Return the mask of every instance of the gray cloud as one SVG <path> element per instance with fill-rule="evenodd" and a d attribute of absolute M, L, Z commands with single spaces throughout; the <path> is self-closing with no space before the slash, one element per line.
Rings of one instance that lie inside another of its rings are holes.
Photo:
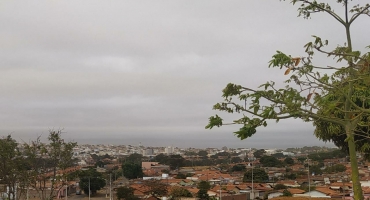
<path fill-rule="evenodd" d="M 0 107 L 0 130 L 3 135 L 12 133 L 14 137 L 27 140 L 52 128 L 64 128 L 66 137 L 80 142 L 143 143 L 147 145 L 212 146 L 267 146 L 326 145 L 314 138 L 312 125 L 293 120 L 261 129 L 253 138 L 241 142 L 231 134 L 238 127 L 227 127 L 210 131 L 204 129 L 208 117 L 216 112 L 211 110 L 213 104 L 221 100 L 221 90 L 229 82 L 255 87 L 269 80 L 280 82 L 285 79 L 280 70 L 268 69 L 266 65 L 277 48 L 293 55 L 303 55 L 303 46 L 313 34 L 333 39 L 333 46 L 344 41 L 344 35 L 335 34 L 343 29 L 330 18 L 313 17 L 312 21 L 297 18 L 296 8 L 286 2 L 274 1 L 188 1 L 45 1 L 38 0 L 25 2 L 5 1 L 0 10 Z M 368 41 L 369 30 L 354 25 L 354 44 L 360 48 Z M 327 64 L 327 59 L 319 58 L 317 62 Z"/>

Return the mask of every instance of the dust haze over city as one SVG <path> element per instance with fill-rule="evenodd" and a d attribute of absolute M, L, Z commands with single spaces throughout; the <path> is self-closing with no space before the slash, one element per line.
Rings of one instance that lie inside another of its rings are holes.
<path fill-rule="evenodd" d="M 334 20 L 329 17 L 306 20 L 297 17 L 297 8 L 285 1 L 221 1 L 217 0 L 191 1 L 90 1 L 3 1 L 0 10 L 0 81 L 1 135 L 5 136 L 9 134 L 16 140 L 34 140 L 39 135 L 47 136 L 48 129 L 64 129 L 63 138 L 81 143 L 129 144 L 151 146 L 214 147 L 280 148 L 310 146 L 335 146 L 319 141 L 313 134 L 314 128 L 311 123 L 304 123 L 298 120 L 288 120 L 277 123 L 271 122 L 268 127 L 258 129 L 256 134 L 251 138 L 241 141 L 232 134 L 240 127 L 230 126 L 208 130 L 204 128 L 210 116 L 219 113 L 211 109 L 214 104 L 222 100 L 221 92 L 228 82 L 254 87 L 273 79 L 279 85 L 287 78 L 280 69 L 268 69 L 268 62 L 277 49 L 299 57 L 304 55 L 303 45 L 310 40 L 311 35 L 319 35 L 330 40 L 331 44 L 342 44 L 346 36 L 335 33 L 343 29 L 339 24 L 328 25 Z M 355 46 L 364 40 L 369 33 L 354 24 L 353 32 L 357 34 L 353 42 Z M 232 121 L 232 115 L 223 114 Z"/>

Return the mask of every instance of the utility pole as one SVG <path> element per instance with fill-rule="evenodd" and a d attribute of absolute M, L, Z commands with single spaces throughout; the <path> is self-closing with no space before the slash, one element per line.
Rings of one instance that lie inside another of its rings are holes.
<path fill-rule="evenodd" d="M 27 181 L 27 188 L 26 192 L 27 190 L 26 195 L 26 200 L 29 200 L 29 181 Z"/>
<path fill-rule="evenodd" d="M 111 185 L 112 187 L 111 183 L 111 179 L 112 175 L 111 177 L 112 174 L 110 174 L 110 191 L 109 192 L 110 196 L 110 200 L 112 200 L 112 195 L 111 194 L 112 192 Z"/>
<path fill-rule="evenodd" d="M 88 200 L 90 200 L 90 195 L 91 197 L 90 192 L 91 194 L 90 185 L 90 176 L 89 178 L 89 194 L 88 198 L 89 196 Z"/>
<path fill-rule="evenodd" d="M 65 196 L 65 200 L 69 199 L 68 198 L 68 181 L 66 176 L 66 187 Z"/>
<path fill-rule="evenodd" d="M 220 196 L 219 200 L 222 200 L 222 196 L 221 191 L 222 190 L 221 183 L 221 178 L 223 177 L 220 177 Z"/>
<path fill-rule="evenodd" d="M 254 177 L 253 168 L 253 158 L 252 160 L 252 165 L 251 163 L 252 169 L 252 198 L 250 199 L 254 199 L 254 179 L 253 175 Z"/>
<path fill-rule="evenodd" d="M 310 185 L 310 173 L 309 169 L 310 169 L 309 163 L 309 159 L 307 156 L 307 160 L 308 172 L 308 181 L 309 191 L 309 196 L 311 200 L 311 194 L 310 191 L 311 192 L 310 188 L 311 190 Z"/>

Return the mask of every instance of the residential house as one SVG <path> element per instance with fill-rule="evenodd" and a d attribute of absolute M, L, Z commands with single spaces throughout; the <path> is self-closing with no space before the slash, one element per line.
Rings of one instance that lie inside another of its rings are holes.
<path fill-rule="evenodd" d="M 301 195 L 305 193 L 305 191 L 300 189 L 294 188 L 288 188 L 287 190 L 294 196 Z M 283 195 L 284 189 L 280 189 L 282 190 L 275 191 L 268 193 L 268 199 L 269 199 L 281 196 Z"/>
<path fill-rule="evenodd" d="M 330 189 L 331 188 L 325 187 L 316 187 L 316 188 L 312 190 L 309 192 L 304 193 L 304 196 L 310 196 L 314 198 L 331 198 L 332 196 L 336 196 L 336 197 L 340 196 L 340 193 Z"/>

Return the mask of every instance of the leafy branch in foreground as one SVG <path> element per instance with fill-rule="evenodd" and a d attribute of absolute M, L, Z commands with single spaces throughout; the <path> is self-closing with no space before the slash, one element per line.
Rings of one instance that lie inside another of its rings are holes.
<path fill-rule="evenodd" d="M 368 89 L 370 85 L 370 52 L 353 51 L 350 25 L 361 15 L 369 15 L 369 4 L 361 6 L 356 4 L 350 9 L 348 0 L 340 0 L 336 1 L 344 6 L 345 15 L 343 19 L 326 3 L 320 3 L 315 0 L 292 0 L 293 4 L 301 3 L 298 9 L 299 15 L 309 19 L 313 13 L 322 12 L 332 17 L 344 26 L 346 38 L 344 45 L 340 45 L 331 50 L 327 50 L 329 41 L 324 40 L 317 36 L 313 36 L 313 41 L 308 43 L 304 46 L 307 57 L 292 57 L 278 50 L 269 63 L 269 67 L 285 69 L 284 75 L 291 75 L 285 82 L 286 86 L 282 88 L 276 87 L 275 82 L 269 81 L 255 89 L 231 83 L 226 86 L 222 92 L 223 101 L 214 105 L 213 109 L 225 112 L 242 114 L 242 116 L 229 123 L 224 123 L 222 118 L 218 115 L 210 117 L 207 129 L 224 125 L 239 124 L 241 128 L 233 133 L 242 140 L 254 135 L 259 127 L 268 125 L 269 120 L 277 121 L 292 118 L 313 123 L 316 127 L 316 136 L 324 140 L 331 140 L 341 134 L 345 135 L 345 141 L 350 157 L 352 172 L 353 191 L 355 199 L 364 199 L 359 179 L 356 151 L 367 150 L 370 146 L 367 140 L 361 139 L 369 138 L 370 122 L 370 93 Z M 323 54 L 337 61 L 337 66 L 319 66 L 312 61 L 315 53 Z M 360 135 L 362 138 L 354 137 Z"/>

